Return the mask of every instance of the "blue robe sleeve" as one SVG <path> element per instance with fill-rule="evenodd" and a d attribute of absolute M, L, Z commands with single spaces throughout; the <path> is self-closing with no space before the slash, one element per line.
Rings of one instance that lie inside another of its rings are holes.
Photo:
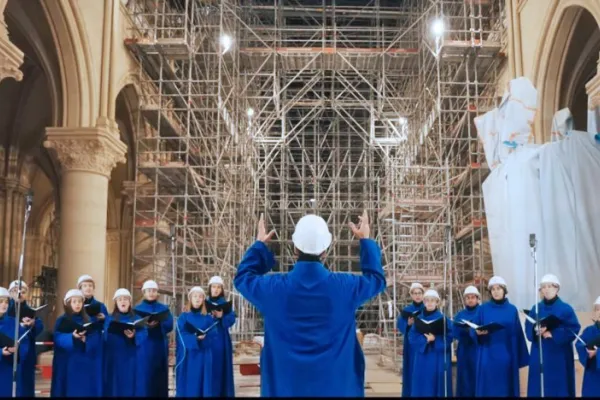
<path fill-rule="evenodd" d="M 400 314 L 397 319 L 397 323 L 396 326 L 399 333 L 403 335 L 406 335 L 407 332 L 406 332 L 408 325 L 407 321 L 402 317 L 402 314 Z"/>
<path fill-rule="evenodd" d="M 72 351 L 74 347 L 74 340 L 78 340 L 73 337 L 72 333 L 60 333 L 57 329 L 63 317 L 59 317 L 56 321 L 54 331 L 54 347 L 67 351 Z"/>
<path fill-rule="evenodd" d="M 227 329 L 234 325 L 236 320 L 236 315 L 234 311 L 233 310 L 229 313 L 223 315 L 222 319 L 222 323 L 224 328 Z"/>
<path fill-rule="evenodd" d="M 559 345 L 565 345 L 571 343 L 575 340 L 575 332 L 579 332 L 581 330 L 581 326 L 576 315 L 571 306 L 564 304 L 561 319 L 562 324 L 551 332 L 552 336 L 549 340 L 553 340 Z"/>
<path fill-rule="evenodd" d="M 444 337 L 443 335 L 435 337 L 434 346 L 435 350 L 440 352 L 444 352 L 446 350 L 450 350 L 453 340 L 453 333 L 452 335 L 453 324 L 447 318 L 446 323 L 447 329 L 445 345 L 444 347 Z"/>
<path fill-rule="evenodd" d="M 163 335 L 166 337 L 173 329 L 174 325 L 174 321 L 172 313 L 169 310 L 168 318 L 160 324 L 160 326 L 162 330 Z"/>
<path fill-rule="evenodd" d="M 246 252 L 238 267 L 236 275 L 234 278 L 234 285 L 239 292 L 250 302 L 260 309 L 264 299 L 269 299 L 271 296 L 269 281 L 264 275 L 272 269 L 275 264 L 275 260 L 273 255 L 264 242 L 256 241 Z"/>
<path fill-rule="evenodd" d="M 200 350 L 200 344 L 201 340 L 198 340 L 195 334 L 191 333 L 185 328 L 185 324 L 187 319 L 185 314 L 181 314 L 177 321 L 177 325 L 183 345 L 187 350 Z"/>
<path fill-rule="evenodd" d="M 409 330 L 408 336 L 411 347 L 421 353 L 425 353 L 429 345 L 425 336 L 415 330 Z"/>
<path fill-rule="evenodd" d="M 468 326 L 456 324 L 457 323 L 452 323 L 452 337 L 457 339 L 458 340 L 469 338 L 471 337 Z M 460 320 L 458 319 L 461 318 L 461 314 L 459 311 L 454 318 L 454 321 Z"/>
<path fill-rule="evenodd" d="M 139 347 L 143 346 L 148 337 L 148 330 L 144 328 L 140 328 L 135 331 L 134 341 L 136 346 Z"/>
<path fill-rule="evenodd" d="M 517 311 L 514 318 L 514 324 L 516 344 L 517 358 L 518 367 L 522 368 L 529 365 L 529 353 L 525 339 L 522 326 L 519 316 Z"/>
<path fill-rule="evenodd" d="M 362 276 L 350 275 L 348 276 L 352 281 L 354 287 L 353 292 L 353 297 L 355 302 L 355 306 L 358 307 L 370 299 L 382 292 L 386 287 L 386 280 L 381 261 L 381 250 L 375 241 L 371 239 L 360 239 L 360 264 L 362 272 Z"/>
<path fill-rule="evenodd" d="M 600 370 L 600 364 L 598 361 L 598 354 L 593 358 L 590 359 L 588 353 L 586 349 L 586 345 L 577 340 L 575 345 L 579 358 L 580 362 L 584 368 L 588 368 L 591 363 L 596 363 L 595 368 Z M 594 338 L 593 330 L 595 330 L 593 326 L 586 328 L 581 335 L 581 339 L 586 342 Z"/>
<path fill-rule="evenodd" d="M 101 333 L 99 332 L 92 332 L 94 333 L 89 334 L 91 333 L 86 334 L 85 348 L 85 352 L 89 354 L 93 354 L 97 352 L 100 348 L 103 339 Z"/>

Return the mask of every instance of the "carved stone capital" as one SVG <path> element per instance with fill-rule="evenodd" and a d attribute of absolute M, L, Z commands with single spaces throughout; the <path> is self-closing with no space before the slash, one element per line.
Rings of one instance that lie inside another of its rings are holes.
<path fill-rule="evenodd" d="M 6 29 L 3 25 L 3 21 L 0 21 L 0 82 L 5 78 L 11 77 L 17 81 L 21 81 L 23 78 L 23 72 L 18 68 L 22 65 L 24 58 L 24 54 L 18 47 L 11 43 L 7 35 Z"/>
<path fill-rule="evenodd" d="M 64 172 L 71 171 L 85 171 L 100 174 L 109 177 L 114 167 L 119 163 L 125 163 L 127 147 L 120 139 L 117 129 L 105 127 L 81 128 L 56 128 L 52 127 L 46 129 L 47 137 L 43 147 L 55 149 Z"/>
<path fill-rule="evenodd" d="M 121 231 L 117 229 L 113 230 L 111 229 L 112 230 L 107 230 L 107 234 L 106 237 L 107 243 L 116 243 L 120 241 L 121 235 Z"/>

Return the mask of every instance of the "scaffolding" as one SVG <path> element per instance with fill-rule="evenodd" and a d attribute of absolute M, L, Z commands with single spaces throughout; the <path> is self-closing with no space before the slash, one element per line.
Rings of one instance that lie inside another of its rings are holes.
<path fill-rule="evenodd" d="M 134 200 L 133 289 L 139 289 L 144 280 L 154 278 L 176 310 L 181 310 L 187 288 L 206 284 L 212 274 L 222 275 L 234 300 L 238 321 L 233 330 L 236 340 L 247 340 L 263 334 L 261 317 L 232 287 L 233 272 L 245 249 L 253 241 L 258 216 L 264 212 L 268 228 L 277 231 L 272 247 L 279 260 L 274 272 L 288 272 L 295 260 L 291 237 L 296 220 L 309 212 L 326 218 L 335 239 L 327 254 L 328 269 L 359 274 L 358 244 L 347 227 L 366 209 L 372 218 L 372 233 L 380 244 L 389 288 L 358 311 L 356 325 L 368 335 L 365 351 L 380 354 L 382 363 L 399 369 L 402 343 L 395 329 L 398 311 L 409 302 L 408 288 L 414 280 L 441 290 L 448 314 L 459 310 L 464 286 L 474 284 L 483 292 L 492 269 L 485 227 L 481 185 L 488 172 L 472 119 L 497 103 L 497 83 L 505 45 L 504 0 L 373 0 L 369 1 L 313 0 L 137 0 L 128 5 L 132 29 L 125 44 L 141 63 L 136 84 L 139 96 L 136 179 L 125 187 Z M 445 30 L 436 36 L 430 32 L 433 21 L 443 21 Z"/>

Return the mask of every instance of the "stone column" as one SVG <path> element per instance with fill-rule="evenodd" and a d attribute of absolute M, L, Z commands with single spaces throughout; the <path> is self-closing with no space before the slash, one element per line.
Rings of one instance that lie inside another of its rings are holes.
<path fill-rule="evenodd" d="M 591 132 L 596 133 L 600 132 L 600 57 L 598 63 L 598 67 L 596 76 L 591 79 L 586 85 L 586 90 L 588 97 L 588 131 Z"/>
<path fill-rule="evenodd" d="M 21 81 L 23 77 L 23 73 L 19 69 L 23 62 L 24 56 L 23 52 L 10 42 L 8 35 L 8 31 L 6 27 L 4 16 L 4 11 L 8 0 L 0 0 L 0 82 L 5 78 L 11 77 L 17 81 Z"/>
<path fill-rule="evenodd" d="M 114 294 L 114 293 L 121 285 L 119 276 L 121 267 L 120 262 L 120 249 L 121 233 L 119 229 L 112 229 L 107 232 L 107 249 L 106 270 L 105 277 L 106 285 L 104 297 L 108 302 L 112 303 L 110 300 Z M 112 309 L 109 306 L 109 311 Z"/>
<path fill-rule="evenodd" d="M 118 162 L 125 162 L 126 145 L 120 141 L 118 128 L 114 127 L 76 128 L 46 128 L 47 139 L 44 143 L 45 147 L 55 149 L 62 168 L 62 176 L 60 186 L 60 201 L 61 235 L 59 249 L 58 284 L 58 300 L 62 299 L 67 290 L 76 287 L 77 277 L 83 274 L 89 274 L 95 278 L 97 299 L 104 302 L 106 271 L 107 218 L 108 185 L 111 172 Z"/>

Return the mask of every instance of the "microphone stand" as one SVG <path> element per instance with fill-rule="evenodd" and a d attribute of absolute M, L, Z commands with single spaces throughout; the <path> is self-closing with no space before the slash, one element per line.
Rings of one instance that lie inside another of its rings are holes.
<path fill-rule="evenodd" d="M 444 289 L 444 303 L 442 306 L 446 312 L 442 315 L 443 320 L 444 338 L 443 336 L 444 344 L 444 349 L 443 353 L 444 359 L 444 397 L 447 398 L 448 396 L 448 367 L 449 362 L 447 350 L 447 316 L 446 316 L 448 309 L 445 307 L 449 304 L 447 301 L 449 292 L 447 289 L 447 272 L 448 262 L 451 256 L 451 228 L 449 224 L 445 229 L 446 236 L 447 240 L 446 249 L 446 255 L 444 265 L 444 281 L 443 285 Z M 449 294 L 452 296 L 452 293 Z M 451 356 L 451 350 L 450 353 Z"/>
<path fill-rule="evenodd" d="M 539 305 L 538 286 L 537 287 L 538 278 L 537 245 L 536 234 L 531 234 L 529 239 L 531 251 L 531 255 L 533 259 L 534 267 L 534 284 L 535 302 L 536 324 L 538 340 L 539 351 L 540 371 L 540 393 L 541 397 L 545 397 L 544 394 L 544 375 L 543 360 L 542 337 L 540 333 L 540 327 L 539 323 L 540 319 L 539 314 Z"/>
<path fill-rule="evenodd" d="M 26 203 L 22 236 L 22 240 L 21 251 L 19 260 L 18 277 L 17 297 L 15 300 L 15 322 L 14 347 L 15 351 L 13 355 L 12 397 L 17 397 L 17 377 L 19 345 L 19 331 L 20 323 L 21 301 L 21 296 L 23 273 L 24 256 L 25 248 L 27 223 L 30 216 L 33 200 L 33 194 L 30 190 L 25 197 Z"/>
<path fill-rule="evenodd" d="M 173 279 L 172 284 L 172 292 L 173 312 L 175 312 L 176 298 L 176 275 L 175 252 L 175 240 L 176 232 L 175 225 L 172 223 L 170 231 L 170 237 L 171 241 L 170 246 L 171 255 L 172 279 Z"/>

